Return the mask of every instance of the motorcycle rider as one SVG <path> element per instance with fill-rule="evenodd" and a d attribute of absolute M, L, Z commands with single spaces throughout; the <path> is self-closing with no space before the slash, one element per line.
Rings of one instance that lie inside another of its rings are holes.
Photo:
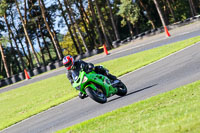
<path fill-rule="evenodd" d="M 110 80 L 111 78 L 111 82 L 117 80 L 116 76 L 110 74 L 107 69 L 103 68 L 103 66 L 95 66 L 91 63 L 87 63 L 81 60 L 79 60 L 75 61 L 73 57 L 70 55 L 68 55 L 63 58 L 63 64 L 67 70 L 66 73 L 67 77 L 69 80 L 71 84 L 73 84 L 75 77 L 79 75 L 80 70 L 82 69 L 87 72 L 87 71 L 94 70 L 96 73 L 101 74 L 107 76 Z M 86 97 L 88 97 L 80 92 L 79 95 L 80 98 L 82 99 Z"/>

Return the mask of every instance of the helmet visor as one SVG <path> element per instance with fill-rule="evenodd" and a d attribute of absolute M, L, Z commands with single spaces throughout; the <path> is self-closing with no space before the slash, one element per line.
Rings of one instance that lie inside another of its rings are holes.
<path fill-rule="evenodd" d="M 72 61 L 70 61 L 64 65 L 66 66 L 64 67 L 70 67 L 72 65 Z"/>

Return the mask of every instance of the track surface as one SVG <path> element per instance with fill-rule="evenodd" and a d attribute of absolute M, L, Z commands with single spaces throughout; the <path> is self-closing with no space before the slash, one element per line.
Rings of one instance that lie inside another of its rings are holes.
<path fill-rule="evenodd" d="M 108 99 L 108 103 L 102 105 L 97 103 L 93 101 L 89 98 L 82 100 L 78 98 L 75 98 L 69 101 L 48 110 L 32 117 L 8 128 L 2 131 L 8 133 L 17 133 L 21 132 L 26 133 L 30 132 L 32 133 L 36 133 L 40 132 L 45 133 L 54 132 L 58 130 L 75 124 L 80 122 L 97 116 L 113 110 L 147 98 L 158 94 L 164 92 L 171 90 L 178 87 L 195 81 L 200 79 L 200 43 L 198 43 L 163 59 L 140 69 L 134 72 L 125 75 L 120 78 L 128 87 L 128 92 L 127 96 L 123 97 L 114 96 L 114 97 Z"/>
<path fill-rule="evenodd" d="M 180 30 L 175 29 L 177 30 L 170 32 L 172 33 L 172 37 L 168 38 L 165 37 L 164 33 L 146 38 L 141 40 L 137 40 L 132 42 L 128 45 L 127 46 L 123 46 L 120 48 L 110 51 L 111 54 L 105 57 L 105 55 L 103 54 L 101 54 L 96 57 L 90 58 L 85 61 L 88 61 L 95 64 L 110 60 L 112 60 L 121 57 L 136 53 L 150 49 L 164 45 L 179 41 L 187 39 L 192 37 L 199 36 L 200 34 L 200 22 L 195 23 L 197 24 L 192 24 L 185 28 L 184 27 Z M 55 76 L 59 75 L 60 74 L 64 74 L 66 70 L 64 68 L 60 68 L 60 69 L 35 77 L 30 80 L 20 82 L 9 86 L 2 89 L 0 89 L 0 93 L 1 93 L 27 85 L 42 80 Z M 195 26 L 199 26 L 199 27 L 194 28 Z"/>

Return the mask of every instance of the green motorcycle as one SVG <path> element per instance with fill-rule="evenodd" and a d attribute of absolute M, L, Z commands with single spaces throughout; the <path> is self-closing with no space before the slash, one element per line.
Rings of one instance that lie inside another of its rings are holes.
<path fill-rule="evenodd" d="M 116 94 L 116 95 L 123 96 L 127 94 L 127 89 L 123 82 L 119 81 L 121 80 L 116 80 L 113 82 L 107 77 L 101 74 L 97 74 L 96 72 L 92 70 L 88 72 L 85 72 L 82 68 L 78 75 L 74 77 L 74 83 L 71 85 L 75 88 L 81 92 L 82 92 L 83 95 L 88 96 L 98 103 L 105 103 L 107 102 L 107 98 L 112 96 Z"/>

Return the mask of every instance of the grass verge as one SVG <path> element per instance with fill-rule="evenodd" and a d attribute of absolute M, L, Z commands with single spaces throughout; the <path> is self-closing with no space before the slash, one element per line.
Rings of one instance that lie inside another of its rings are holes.
<path fill-rule="evenodd" d="M 66 74 L 64 74 L 57 76 L 44 80 L 16 89 L 6 92 L 0 94 L 0 108 L 1 106 L 0 113 L 0 130 L 1 130 L 20 121 L 40 112 L 41 112 L 68 100 L 73 98 L 73 97 L 77 96 L 78 92 L 73 89 L 70 84 L 65 75 Z M 110 70 L 111 73 L 117 76 L 120 76 L 141 67 L 160 59 L 168 55 L 177 51 L 193 44 L 200 41 L 200 36 L 193 38 L 183 41 L 167 45 L 149 50 L 138 53 L 124 57 L 119 58 L 114 60 L 100 63 Z M 120 62 L 123 62 L 123 65 L 119 65 Z"/>
<path fill-rule="evenodd" d="M 116 110 L 105 114 L 101 116 L 97 117 L 81 123 L 65 129 L 58 131 L 58 133 L 111 133 L 109 132 L 118 133 L 132 133 L 136 132 L 145 133 L 183 133 L 187 132 L 194 133 L 200 132 L 200 95 L 200 81 L 196 82 L 173 90 L 150 98 L 133 104 Z"/>

